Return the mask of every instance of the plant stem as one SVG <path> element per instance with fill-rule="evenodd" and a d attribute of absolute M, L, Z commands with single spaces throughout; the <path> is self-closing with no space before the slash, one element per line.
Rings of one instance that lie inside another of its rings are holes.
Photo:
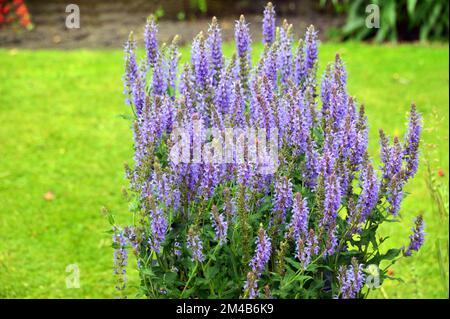
<path fill-rule="evenodd" d="M 188 280 L 185 285 L 181 293 L 180 298 L 180 299 L 182 298 L 184 293 L 186 289 L 193 277 L 197 270 L 198 266 L 198 264 L 200 263 L 196 262 L 195 266 L 190 275 L 189 276 Z"/>

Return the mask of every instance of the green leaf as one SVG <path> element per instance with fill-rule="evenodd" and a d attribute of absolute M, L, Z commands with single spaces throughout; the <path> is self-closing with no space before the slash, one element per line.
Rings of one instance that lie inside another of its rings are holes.
<path fill-rule="evenodd" d="M 152 268 L 143 268 L 145 269 L 141 269 L 140 272 L 142 275 L 147 276 L 151 278 L 157 277 L 155 273 L 153 272 Z"/>
<path fill-rule="evenodd" d="M 301 268 L 301 264 L 293 259 L 288 257 L 285 257 L 285 259 L 288 263 L 289 264 L 297 270 Z"/>
<path fill-rule="evenodd" d="M 414 15 L 415 8 L 417 3 L 417 0 L 408 0 L 407 3 L 407 11 L 410 17 L 413 17 Z"/>
<path fill-rule="evenodd" d="M 365 22 L 364 18 L 360 17 L 352 20 L 349 20 L 345 25 L 342 30 L 345 35 L 349 35 L 359 29 L 360 29 L 365 26 Z"/>
<path fill-rule="evenodd" d="M 441 4 L 437 2 L 428 18 L 426 23 L 421 27 L 420 34 L 420 41 L 424 41 L 428 39 L 428 36 L 431 30 L 434 26 L 438 18 L 439 14 L 441 10 Z"/>
<path fill-rule="evenodd" d="M 400 254 L 401 250 L 402 249 L 390 249 L 383 255 L 383 260 L 391 260 L 395 258 Z"/>
<path fill-rule="evenodd" d="M 198 10 L 199 8 L 200 12 L 205 13 L 207 12 L 207 0 L 197 0 Z"/>
<path fill-rule="evenodd" d="M 113 215 L 110 213 L 108 213 L 107 217 L 108 219 L 108 223 L 109 221 L 110 225 L 115 225 L 115 220 L 114 215 Z"/>
<path fill-rule="evenodd" d="M 205 277 L 210 280 L 214 279 L 219 272 L 219 267 L 215 266 L 214 267 L 210 267 L 207 269 L 206 270 Z"/>
<path fill-rule="evenodd" d="M 392 1 L 388 1 L 386 6 L 382 12 L 383 17 L 384 15 L 384 19 L 387 23 L 388 22 L 390 28 L 395 28 L 395 26 L 397 18 L 396 7 L 396 1 L 390 0 Z"/>
<path fill-rule="evenodd" d="M 169 272 L 164 275 L 164 282 L 167 284 L 165 285 L 171 286 L 177 279 L 177 273 L 173 272 Z"/>
<path fill-rule="evenodd" d="M 374 264 L 379 265 L 381 261 L 386 260 L 392 260 L 396 258 L 401 252 L 403 250 L 394 248 L 393 249 L 389 249 L 385 254 L 381 254 L 377 253 L 372 259 L 368 261 L 368 264 Z"/>

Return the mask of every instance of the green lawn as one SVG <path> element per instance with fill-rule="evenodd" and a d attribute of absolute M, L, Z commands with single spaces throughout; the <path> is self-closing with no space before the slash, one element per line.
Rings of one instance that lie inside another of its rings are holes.
<path fill-rule="evenodd" d="M 121 195 L 121 188 L 126 184 L 122 165 L 132 157 L 132 135 L 127 123 L 119 115 L 127 112 L 122 94 L 122 82 L 123 56 L 121 51 L 50 51 L 15 51 L 0 49 L 0 298 L 110 298 L 115 296 L 112 272 L 112 251 L 110 244 L 109 225 L 100 208 L 105 205 L 123 221 L 128 217 L 127 206 Z M 447 175 L 449 171 L 449 134 L 448 45 L 390 45 L 376 46 L 353 43 L 338 44 L 324 43 L 320 49 L 321 68 L 339 52 L 347 63 L 350 93 L 366 106 L 370 125 L 370 151 L 378 155 L 378 128 L 383 127 L 388 134 L 404 134 L 406 117 L 411 102 L 415 101 L 425 119 L 424 143 L 438 145 L 432 153 L 427 145 L 422 151 L 433 159 L 433 171 L 442 168 Z M 448 245 L 448 222 L 442 223 L 433 208 L 424 180 L 424 165 L 409 187 L 410 196 L 403 203 L 403 223 L 386 226 L 383 233 L 392 237 L 388 245 L 400 246 L 407 244 L 413 216 L 423 212 L 426 223 L 427 240 L 420 253 L 395 265 L 393 269 L 405 282 L 390 282 L 371 296 L 394 298 L 443 298 L 449 296 L 439 272 L 435 242 L 438 238 Z M 66 266 L 70 264 L 77 264 L 80 270 L 81 289 L 66 289 Z M 44 196 L 50 190 L 56 197 L 52 200 L 44 200 Z M 136 285 L 136 274 L 131 272 L 131 283 Z M 187 48 L 183 51 L 185 60 L 189 52 Z"/>

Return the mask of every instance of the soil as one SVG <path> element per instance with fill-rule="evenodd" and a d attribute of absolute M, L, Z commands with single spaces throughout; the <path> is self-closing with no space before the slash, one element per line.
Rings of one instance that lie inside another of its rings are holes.
<path fill-rule="evenodd" d="M 134 31 L 139 41 L 148 15 L 157 9 L 157 1 L 129 1 L 121 0 L 112 2 L 103 0 L 92 1 L 82 0 L 77 1 L 80 9 L 80 29 L 66 29 L 65 21 L 67 16 L 66 7 L 69 2 L 58 0 L 43 1 L 29 0 L 27 3 L 31 14 L 34 27 L 32 31 L 23 30 L 15 32 L 9 28 L 0 29 L 0 47 L 33 49 L 48 48 L 72 49 L 79 48 L 120 48 L 126 40 L 130 31 Z M 307 0 L 301 4 L 308 4 L 295 9 L 297 4 L 291 5 L 285 11 L 288 15 L 287 20 L 292 23 L 296 34 L 303 34 L 309 24 L 313 24 L 319 31 L 319 38 L 325 41 L 328 29 L 341 27 L 344 21 L 343 17 L 324 12 L 318 11 L 316 5 L 312 5 Z M 169 20 L 175 13 L 167 13 L 159 22 L 159 41 L 168 42 L 177 34 L 181 37 L 180 44 L 189 43 L 200 30 L 206 31 L 210 19 L 203 17 L 189 18 L 189 21 Z M 223 33 L 224 41 L 232 40 L 234 36 L 233 28 L 235 19 L 228 10 L 223 18 L 218 14 Z M 246 19 L 249 23 L 253 41 L 259 41 L 261 37 L 261 16 L 254 14 L 246 15 Z M 252 12 L 255 10 L 240 10 L 236 8 L 236 12 Z M 210 12 L 217 13 L 218 8 L 211 8 Z M 277 23 L 281 23 L 280 18 Z"/>

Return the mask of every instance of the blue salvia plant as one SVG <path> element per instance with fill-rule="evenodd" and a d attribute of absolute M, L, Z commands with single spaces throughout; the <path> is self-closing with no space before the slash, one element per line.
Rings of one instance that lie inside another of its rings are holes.
<path fill-rule="evenodd" d="M 296 41 L 290 24 L 286 20 L 277 28 L 274 8 L 270 2 L 264 10 L 263 33 L 264 50 L 257 63 L 251 62 L 251 40 L 248 24 L 243 15 L 235 23 L 236 53 L 227 58 L 223 57 L 221 31 L 217 18 L 213 18 L 207 32 L 195 37 L 192 44 L 190 62 L 180 67 L 177 42 L 159 46 L 157 40 L 157 23 L 150 16 L 144 34 L 146 57 L 139 63 L 136 54 L 136 43 L 132 34 L 125 46 L 125 96 L 133 111 L 134 165 L 125 169 L 130 188 L 127 194 L 134 222 L 125 228 L 113 223 L 117 289 L 122 292 L 126 283 L 127 252 L 132 251 L 137 260 L 141 294 L 150 298 L 361 298 L 390 276 L 385 272 L 389 265 L 419 249 L 425 239 L 423 217 L 417 217 L 410 239 L 405 238 L 405 247 L 385 249 L 385 239 L 376 234 L 382 223 L 398 220 L 406 183 L 415 175 L 418 165 L 421 118 L 414 105 L 410 110 L 408 131 L 404 138 L 390 138 L 380 131 L 381 167 L 375 167 L 367 151 L 368 125 L 364 109 L 347 91 L 347 75 L 345 66 L 339 55 L 327 67 L 318 86 L 318 34 L 312 25 L 307 29 L 304 38 Z M 230 136 L 235 147 L 230 153 L 226 150 Z M 264 135 L 244 134 L 256 129 Z"/>

